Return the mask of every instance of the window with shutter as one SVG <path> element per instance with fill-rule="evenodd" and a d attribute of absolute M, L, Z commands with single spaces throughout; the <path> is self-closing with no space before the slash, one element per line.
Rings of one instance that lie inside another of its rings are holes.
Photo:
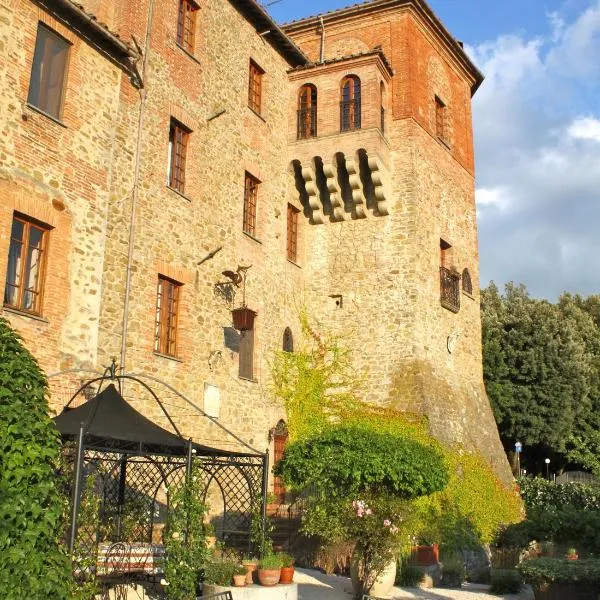
<path fill-rule="evenodd" d="M 245 330 L 240 332 L 239 359 L 239 377 L 250 380 L 254 380 L 254 330 Z"/>
<path fill-rule="evenodd" d="M 181 284 L 165 277 L 159 275 L 158 279 L 156 309 L 154 350 L 158 353 L 173 357 L 177 356 L 177 339 L 179 300 Z"/>
<path fill-rule="evenodd" d="M 189 0 L 180 0 L 178 17 L 177 42 L 182 48 L 191 54 L 194 54 L 195 46 L 196 14 L 199 6 Z"/>
<path fill-rule="evenodd" d="M 47 227 L 22 216 L 14 215 L 12 224 L 4 298 L 4 306 L 35 314 L 41 314 L 42 296 L 45 273 L 45 264 L 47 240 L 49 233 Z"/>
<path fill-rule="evenodd" d="M 251 236 L 256 237 L 257 233 L 257 200 L 260 181 L 247 172 L 245 174 L 244 201 L 243 224 L 243 231 Z"/>
<path fill-rule="evenodd" d="M 58 119 L 61 117 L 68 56 L 70 44 L 56 33 L 40 23 L 38 29 L 32 67 L 28 97 L 28 103 L 53 117 Z"/>
<path fill-rule="evenodd" d="M 175 119 L 171 119 L 169 138 L 169 159 L 167 173 L 167 182 L 168 186 L 183 194 L 185 190 L 185 175 L 187 151 L 190 131 Z"/>
<path fill-rule="evenodd" d="M 249 79 L 248 102 L 250 108 L 259 114 L 261 113 L 262 91 L 262 77 L 264 72 L 254 61 L 250 60 L 249 69 Z"/>
<path fill-rule="evenodd" d="M 288 203 L 287 210 L 287 259 L 295 263 L 296 263 L 298 258 L 298 216 L 300 211 L 292 205 Z"/>

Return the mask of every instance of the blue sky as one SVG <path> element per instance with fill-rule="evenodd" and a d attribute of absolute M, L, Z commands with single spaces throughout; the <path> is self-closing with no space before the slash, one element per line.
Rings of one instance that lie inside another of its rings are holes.
<path fill-rule="evenodd" d="M 563 290 L 584 295 L 600 292 L 600 0 L 429 0 L 430 5 L 454 36 L 464 42 L 466 50 L 487 78 L 473 100 L 477 169 L 476 194 L 478 210 L 482 287 L 492 280 L 501 286 L 508 281 L 524 283 L 533 295 L 554 300 Z M 346 0 L 283 0 L 267 8 L 278 22 L 284 22 L 353 4 Z"/>

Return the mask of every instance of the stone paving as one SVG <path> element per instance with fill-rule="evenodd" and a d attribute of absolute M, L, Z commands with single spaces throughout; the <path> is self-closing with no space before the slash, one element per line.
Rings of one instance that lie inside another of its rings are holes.
<path fill-rule="evenodd" d="M 317 571 L 305 569 L 296 569 L 295 581 L 299 584 L 298 600 L 352 600 L 352 588 L 349 578 L 325 575 Z M 465 584 L 462 589 L 449 589 L 437 588 L 429 590 L 423 590 L 411 588 L 394 588 L 393 600 L 408 600 L 413 599 L 440 600 L 530 600 L 531 596 L 527 589 L 519 595 L 509 595 L 499 596 L 488 593 L 488 586 L 473 584 Z"/>

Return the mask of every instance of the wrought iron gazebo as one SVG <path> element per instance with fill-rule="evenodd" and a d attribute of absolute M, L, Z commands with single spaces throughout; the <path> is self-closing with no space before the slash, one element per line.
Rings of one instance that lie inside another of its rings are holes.
<path fill-rule="evenodd" d="M 141 375 L 116 375 L 114 364 L 104 375 L 87 381 L 73 396 L 63 411 L 54 420 L 63 442 L 64 469 L 68 475 L 65 479 L 71 498 L 71 518 L 68 540 L 69 551 L 87 557 L 86 572 L 95 576 L 156 575 L 161 572 L 161 561 L 164 551 L 162 532 L 169 509 L 169 487 L 179 485 L 193 472 L 201 477 L 205 501 L 209 488 L 218 490 L 222 509 L 216 534 L 227 546 L 246 552 L 251 551 L 250 527 L 258 508 L 264 521 L 269 454 L 256 452 L 221 424 L 216 423 L 251 451 L 247 453 L 216 449 L 184 438 L 155 391 L 143 381 Z M 133 408 L 125 399 L 122 393 L 125 382 L 136 382 L 151 396 L 171 425 L 173 432 L 162 428 Z M 97 385 L 98 389 L 95 396 L 74 409 L 70 406 L 78 396 Z M 82 514 L 90 510 L 90 495 L 95 499 L 91 509 L 94 513 L 93 524 L 82 522 Z M 202 410 L 188 401 L 203 416 L 211 420 Z"/>

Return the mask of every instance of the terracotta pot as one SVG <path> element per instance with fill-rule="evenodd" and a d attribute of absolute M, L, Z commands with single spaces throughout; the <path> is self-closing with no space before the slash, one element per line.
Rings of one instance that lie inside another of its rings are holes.
<path fill-rule="evenodd" d="M 377 598 L 385 599 L 392 598 L 393 587 L 395 580 L 397 566 L 395 557 L 381 573 L 380 573 L 370 589 L 365 589 L 365 582 L 361 575 L 362 570 L 360 561 L 355 557 L 353 557 L 350 568 L 350 574 L 353 588 L 357 597 L 361 597 L 364 594 L 368 594 Z"/>
<path fill-rule="evenodd" d="M 234 328 L 241 331 L 248 330 L 252 330 L 255 317 L 256 317 L 257 313 L 247 307 L 241 307 L 236 309 L 232 310 L 232 316 Z"/>
<path fill-rule="evenodd" d="M 417 546 L 412 548 L 412 556 L 418 566 L 431 566 L 437 564 L 439 561 L 439 547 L 437 543 L 432 545 L 425 545 Z"/>
<path fill-rule="evenodd" d="M 274 586 L 278 584 L 280 579 L 280 573 L 281 569 L 258 569 L 258 580 L 261 586 Z"/>
<path fill-rule="evenodd" d="M 246 586 L 246 580 L 247 574 L 237 574 L 233 575 L 233 585 L 236 587 L 242 587 Z"/>
<path fill-rule="evenodd" d="M 292 566 L 290 567 L 282 567 L 280 577 L 279 584 L 289 584 L 293 583 L 294 571 L 294 567 Z"/>
<path fill-rule="evenodd" d="M 243 562 L 242 564 L 246 569 L 246 576 L 245 574 L 247 584 L 252 584 L 253 582 L 253 574 L 257 569 L 257 562 L 254 562 L 250 561 L 248 562 Z"/>

